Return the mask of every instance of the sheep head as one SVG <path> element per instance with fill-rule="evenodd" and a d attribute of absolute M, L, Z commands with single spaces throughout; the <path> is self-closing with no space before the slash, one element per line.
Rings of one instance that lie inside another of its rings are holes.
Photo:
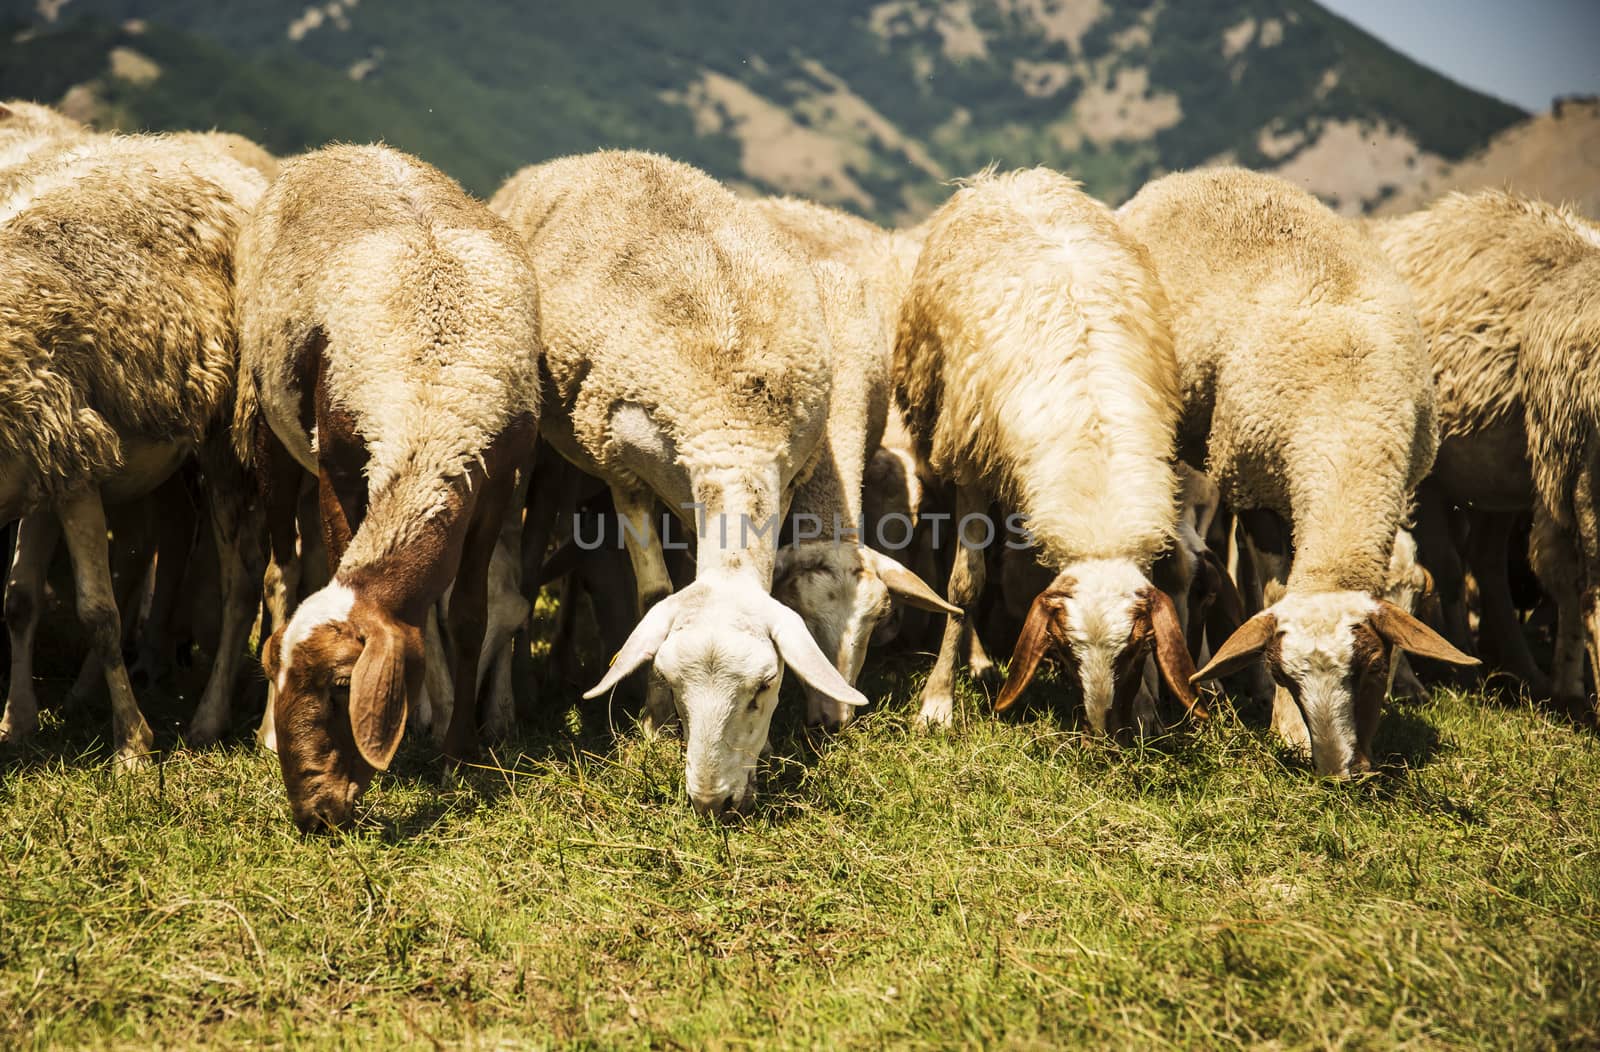
<path fill-rule="evenodd" d="M 288 624 L 274 633 L 262 650 L 264 671 L 276 686 L 275 717 L 279 760 L 294 820 L 304 830 L 337 829 L 352 822 L 355 802 L 378 771 L 386 769 L 399 745 L 407 718 L 407 698 L 419 695 L 423 667 L 421 630 L 387 617 L 360 601 L 350 589 L 336 580 L 303 603 Z"/>
<path fill-rule="evenodd" d="M 1194 669 L 1172 599 L 1154 585 L 1129 560 L 1090 560 L 1072 564 L 1034 599 L 1012 656 L 1007 678 L 995 705 L 997 712 L 1009 709 L 1023 693 L 1043 657 L 1052 652 L 1065 657 L 1078 673 L 1090 726 L 1103 734 L 1133 729 L 1136 713 L 1154 713 L 1154 702 L 1145 689 L 1143 678 L 1145 659 L 1153 654 L 1163 678 L 1191 712 L 1203 716 L 1189 682 Z"/>
<path fill-rule="evenodd" d="M 751 579 L 734 578 L 699 581 L 659 602 L 647 612 L 618 653 L 605 677 L 583 697 L 595 698 L 614 688 L 624 677 L 653 660 L 655 672 L 669 687 L 686 735 L 686 787 L 692 803 L 702 813 L 720 816 L 747 810 L 753 804 L 756 766 L 767 739 L 785 665 L 830 701 L 855 707 L 868 700 L 845 680 L 813 640 L 800 616 L 776 600 Z"/>
<path fill-rule="evenodd" d="M 825 656 L 849 684 L 856 680 L 875 632 L 891 612 L 896 601 L 930 612 L 959 615 L 961 610 L 944 601 L 920 577 L 889 556 L 860 545 L 830 540 L 786 546 L 778 552 L 773 595 L 800 615 Z M 807 723 L 836 729 L 849 721 L 855 707 L 835 700 L 824 690 L 806 682 Z"/>
<path fill-rule="evenodd" d="M 1354 777 L 1371 770 L 1371 743 L 1379 721 L 1394 650 L 1463 666 L 1478 665 L 1478 660 L 1464 654 L 1400 607 L 1359 590 L 1308 594 L 1290 592 L 1240 626 L 1191 680 L 1195 683 L 1226 676 L 1264 658 L 1275 681 L 1288 693 L 1305 724 L 1312 761 L 1320 774 L 1338 778 Z"/>

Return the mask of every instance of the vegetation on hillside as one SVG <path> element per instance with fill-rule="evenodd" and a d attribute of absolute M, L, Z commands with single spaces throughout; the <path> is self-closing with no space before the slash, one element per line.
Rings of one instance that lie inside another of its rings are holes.
<path fill-rule="evenodd" d="M 1386 120 L 1433 154 L 1460 158 L 1522 114 L 1425 70 L 1306 0 L 1232 0 L 1203 4 L 1134 0 L 1110 2 L 1076 37 L 1035 20 L 1033 5 L 925 0 L 824 0 L 802 5 L 769 0 L 640 3 L 636 0 L 553 0 L 533 6 L 502 0 L 443 5 L 414 0 L 316 5 L 233 0 L 72 0 L 58 21 L 0 33 L 0 91 L 54 101 L 74 84 L 96 82 L 111 119 L 128 127 L 226 127 L 286 153 L 333 138 L 387 140 L 439 163 L 482 194 L 521 164 L 609 144 L 655 148 L 765 190 L 776 188 L 741 155 L 771 142 L 740 143 L 742 115 L 714 99 L 695 112 L 686 95 L 708 73 L 731 78 L 780 115 L 840 146 L 836 184 L 848 180 L 865 191 L 865 201 L 825 184 L 816 191 L 886 220 L 916 208 L 942 181 L 985 165 L 1046 163 L 1080 174 L 1092 190 L 1116 200 L 1153 173 L 1225 155 L 1256 161 L 1261 130 L 1310 139 L 1322 120 Z M 154 59 L 163 73 L 145 85 L 109 76 L 107 52 L 119 45 Z M 1117 106 L 1172 106 L 1175 113 L 1119 130 Z M 951 37 L 952 12 L 969 14 L 971 27 Z M 1024 90 L 1025 70 L 1041 71 L 1047 86 Z M 1076 104 L 1094 94 L 1099 116 L 1087 116 Z M 314 26 L 302 21 L 312 8 L 324 14 Z"/>

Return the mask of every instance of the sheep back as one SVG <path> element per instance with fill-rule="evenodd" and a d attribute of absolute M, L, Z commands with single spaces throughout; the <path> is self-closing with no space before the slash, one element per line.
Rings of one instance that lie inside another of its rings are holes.
<path fill-rule="evenodd" d="M 933 215 L 899 322 L 894 361 L 896 397 L 922 456 L 936 473 L 963 485 L 982 484 L 1027 520 L 1035 539 L 1056 567 L 1076 559 L 1134 556 L 1146 569 L 1176 528 L 1175 479 L 1170 459 L 1180 404 L 1165 296 L 1143 249 L 1122 231 L 1108 210 L 1064 178 L 1043 168 L 975 178 Z"/>
<path fill-rule="evenodd" d="M 237 355 L 233 313 L 234 250 L 239 227 L 265 187 L 260 175 L 237 164 L 159 135 L 89 138 L 68 151 L 27 161 L 15 191 L 0 203 L 0 451 L 20 456 L 29 475 L 24 496 L 30 506 L 70 485 L 102 482 L 120 468 L 125 437 L 199 442 L 226 420 L 233 393 Z"/>

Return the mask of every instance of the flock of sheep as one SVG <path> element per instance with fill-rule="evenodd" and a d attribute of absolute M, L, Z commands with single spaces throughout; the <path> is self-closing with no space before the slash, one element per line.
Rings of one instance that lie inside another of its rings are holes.
<path fill-rule="evenodd" d="M 510 723 L 513 657 L 541 584 L 563 577 L 569 606 L 585 591 L 616 658 L 587 696 L 641 694 L 646 725 L 682 722 L 689 799 L 709 815 L 747 809 L 785 668 L 802 681 L 809 723 L 838 728 L 868 699 L 854 686 L 870 643 L 916 643 L 944 623 L 919 718 L 949 725 L 958 661 L 1012 707 L 1047 656 L 1073 673 L 1093 731 L 1120 736 L 1158 732 L 1162 704 L 1205 716 L 1199 684 L 1230 677 L 1327 776 L 1366 772 L 1382 704 L 1395 683 L 1417 685 L 1401 654 L 1470 667 L 1480 652 L 1542 694 L 1585 696 L 1584 649 L 1600 660 L 1600 301 L 1600 228 L 1567 210 L 1502 192 L 1456 195 L 1402 219 L 1352 223 L 1276 177 L 1228 168 L 1165 175 L 1115 212 L 1045 168 L 974 176 L 919 228 L 892 232 L 810 201 L 741 198 L 697 169 L 646 152 L 604 151 L 522 169 L 485 206 L 429 165 L 384 146 L 332 146 L 280 162 L 235 135 L 97 135 L 39 105 L 0 104 L 0 522 L 18 522 L 4 608 L 12 664 L 0 740 L 23 741 L 37 728 L 32 655 L 52 550 L 65 538 L 89 649 L 111 697 L 118 760 L 137 764 L 154 745 L 122 658 L 129 601 L 114 590 L 105 506 L 161 497 L 183 472 L 202 481 L 221 597 L 216 654 L 188 741 L 220 736 L 254 624 L 270 694 L 259 738 L 278 754 L 294 820 L 304 828 L 341 826 L 411 726 L 432 729 L 453 761 Z M 1532 561 L 1559 615 L 1549 677 L 1529 653 L 1506 567 L 1515 517 L 1533 514 Z M 157 639 L 192 558 L 184 535 L 160 537 L 135 554 L 149 570 L 143 632 Z M 1004 680 L 981 643 L 979 624 L 1016 640 Z M 582 522 L 600 521 L 615 545 L 582 544 Z M 662 515 L 694 541 L 686 559 Z M 1436 594 L 1436 631 L 1416 614 Z"/>

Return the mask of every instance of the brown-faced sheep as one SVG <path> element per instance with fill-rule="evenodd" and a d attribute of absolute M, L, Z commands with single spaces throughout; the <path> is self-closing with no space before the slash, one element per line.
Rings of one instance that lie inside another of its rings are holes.
<path fill-rule="evenodd" d="M 240 381 L 289 455 L 319 478 L 323 530 L 335 576 L 306 600 L 262 648 L 264 669 L 275 684 L 277 750 L 295 821 L 303 827 L 338 826 L 350 821 L 356 797 L 394 755 L 423 676 L 422 629 L 427 612 L 454 580 L 450 614 L 456 698 L 473 699 L 485 614 L 487 570 L 518 468 L 530 456 L 538 423 L 540 346 L 537 285 L 526 253 L 511 229 L 435 168 L 386 147 L 336 146 L 288 160 L 243 232 L 239 253 Z M 469 758 L 477 747 L 476 705 L 456 704 L 444 745 L 448 757 Z"/>
<path fill-rule="evenodd" d="M 771 596 L 778 531 L 795 489 L 822 450 L 831 386 L 832 352 L 813 274 L 804 258 L 751 206 L 692 167 L 643 152 L 609 151 L 550 162 L 518 172 L 490 204 L 524 234 L 541 275 L 550 399 L 541 434 L 561 456 L 610 484 L 633 564 L 643 617 L 601 682 L 585 696 L 598 696 L 650 661 L 685 720 L 687 790 L 696 809 L 717 815 L 748 807 L 785 665 L 837 703 L 864 704 L 866 699 L 840 676 L 797 615 Z M 674 594 L 651 518 L 658 498 L 690 525 L 697 537 L 695 582 Z M 667 716 L 657 694 L 656 719 Z"/>
<path fill-rule="evenodd" d="M 1407 290 L 1374 242 L 1308 194 L 1278 178 L 1237 169 L 1221 168 L 1170 175 L 1147 185 L 1117 213 L 1124 226 L 1148 247 L 1170 298 L 1184 400 L 1179 453 L 1214 480 L 1270 571 L 1269 595 L 1277 598 L 1218 647 L 1196 682 L 1258 664 L 1263 656 L 1280 689 L 1274 703 L 1274 724 L 1289 741 L 1309 750 L 1319 773 L 1344 776 L 1365 772 L 1389 677 L 1390 651 L 1395 647 L 1448 661 L 1473 663 L 1406 612 L 1382 599 L 1394 541 L 1414 488 L 1432 463 L 1438 435 L 1426 351 Z"/>
<path fill-rule="evenodd" d="M 985 517 L 995 497 L 1021 517 L 1055 578 L 1032 602 L 996 709 L 1013 705 L 1048 652 L 1063 652 L 1077 668 L 1090 724 L 1101 732 L 1134 727 L 1135 711 L 1154 713 L 1148 698 L 1136 705 L 1151 650 L 1170 688 L 1192 706 L 1191 663 L 1171 600 L 1147 578 L 1153 564 L 1176 534 L 1176 481 L 1170 459 L 1180 404 L 1165 298 L 1143 250 L 1119 228 L 1108 210 L 1057 173 L 1037 169 L 975 178 L 935 213 L 903 308 L 895 351 L 896 395 L 924 460 L 956 485 L 956 531 L 960 542 L 947 598 L 968 613 L 949 617 L 937 663 L 923 690 L 922 721 L 948 725 L 953 714 L 953 677 L 963 624 L 983 588 L 982 532 L 994 544 L 999 530 Z"/>

